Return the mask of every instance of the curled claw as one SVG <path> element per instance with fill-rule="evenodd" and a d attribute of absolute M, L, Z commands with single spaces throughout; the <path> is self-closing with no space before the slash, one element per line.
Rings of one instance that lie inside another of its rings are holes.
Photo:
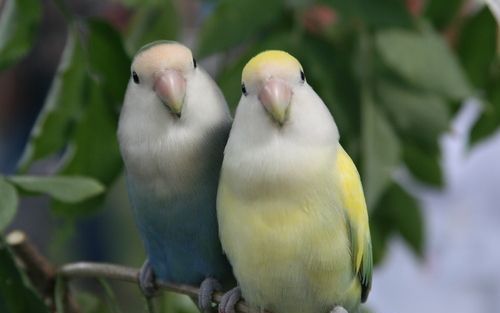
<path fill-rule="evenodd" d="M 158 293 L 159 289 L 156 284 L 154 271 L 153 270 L 148 260 L 146 260 L 140 270 L 139 275 L 139 285 L 142 292 L 146 298 L 150 298 L 154 296 Z"/>
<path fill-rule="evenodd" d="M 208 313 L 212 311 L 212 296 L 215 291 L 222 291 L 222 286 L 216 279 L 208 277 L 201 283 L 199 291 L 198 300 L 198 307 L 202 313 Z"/>
<path fill-rule="evenodd" d="M 235 313 L 235 306 L 237 302 L 241 299 L 241 292 L 240 287 L 235 287 L 224 294 L 220 302 L 218 312 L 221 313 Z"/>

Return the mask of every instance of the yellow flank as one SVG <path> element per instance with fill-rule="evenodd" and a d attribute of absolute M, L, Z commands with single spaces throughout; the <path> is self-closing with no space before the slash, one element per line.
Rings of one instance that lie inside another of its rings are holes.
<path fill-rule="evenodd" d="M 245 66 L 242 73 L 242 81 L 248 81 L 251 77 L 255 77 L 256 73 L 261 73 L 264 69 L 268 69 L 275 66 L 280 66 L 284 68 L 290 68 L 294 69 L 297 68 L 302 69 L 300 62 L 294 57 L 286 52 L 278 50 L 269 50 L 260 53 L 251 59 Z"/>
<path fill-rule="evenodd" d="M 361 298 L 361 286 L 358 275 L 362 262 L 364 242 L 369 236 L 367 213 L 358 173 L 352 161 L 339 144 L 336 156 L 317 165 L 324 170 L 310 174 L 307 186 L 297 186 L 292 190 L 274 188 L 271 194 L 261 191 L 262 197 L 248 197 L 235 190 L 223 170 L 218 193 L 218 215 L 220 236 L 224 249 L 230 260 L 235 274 L 246 299 L 252 305 L 266 308 L 275 313 L 325 313 L 330 311 L 334 305 L 342 305 L 350 312 L 356 312 Z M 356 243 L 351 243 L 350 224 L 357 224 L 356 231 L 360 233 Z M 254 194 L 259 187 L 250 184 L 247 189 Z M 313 160 L 322 160 L 316 155 L 310 155 Z M 354 246 L 357 251 L 350 251 Z M 302 171 L 300 175 L 308 175 Z"/>
<path fill-rule="evenodd" d="M 357 250 L 353 251 L 355 264 L 355 273 L 359 272 L 363 255 L 365 245 L 365 241 L 370 239 L 369 232 L 368 217 L 365 199 L 359 175 L 357 169 L 349 156 L 339 144 L 339 148 L 337 156 L 337 166 L 336 171 L 339 173 L 341 182 L 340 187 L 342 191 L 344 206 L 349 219 L 356 226 L 354 230 L 358 233 L 353 237 L 358 241 L 352 244 Z M 370 251 L 366 253 L 372 253 Z"/>

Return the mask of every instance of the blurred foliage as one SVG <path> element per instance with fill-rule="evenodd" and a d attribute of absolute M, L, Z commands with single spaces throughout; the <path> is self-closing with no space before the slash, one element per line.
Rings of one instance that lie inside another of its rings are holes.
<path fill-rule="evenodd" d="M 395 183 L 392 183 L 381 197 L 381 200 L 373 211 L 370 217 L 370 223 L 372 238 L 374 263 L 378 263 L 382 259 L 385 253 L 384 247 L 388 239 L 391 235 L 398 234 L 404 239 L 413 250 L 417 256 L 421 257 L 424 253 L 424 221 L 416 200 L 409 195 L 404 189 Z"/>
<path fill-rule="evenodd" d="M 103 185 L 93 179 L 86 177 L 70 177 L 60 176 L 42 177 L 22 175 L 23 176 L 11 176 L 7 179 L 24 191 L 32 193 L 44 193 L 49 195 L 53 198 L 63 202 L 74 203 L 82 201 L 86 199 L 102 193 L 104 189 Z"/>
<path fill-rule="evenodd" d="M 281 49 L 289 51 L 301 61 L 309 82 L 329 107 L 340 129 L 342 144 L 353 158 L 361 172 L 370 212 L 375 262 L 382 260 L 388 239 L 394 235 L 401 236 L 419 257 L 425 253 L 424 222 L 418 202 L 394 180 L 394 170 L 403 165 L 420 182 L 438 188 L 443 184 L 438 137 L 448 129 L 451 114 L 464 99 L 471 96 L 479 97 L 485 104 L 483 113 L 473 130 L 472 141 L 477 142 L 497 130 L 500 122 L 500 64 L 495 20 L 487 7 L 467 11 L 467 1 L 375 0 L 276 0 L 260 1 L 228 0 L 193 2 L 188 20 L 184 2 L 171 0 L 117 0 L 130 14 L 126 27 L 119 29 L 105 18 L 78 16 L 63 0 L 53 0 L 67 24 L 67 40 L 58 68 L 42 110 L 34 126 L 19 166 L 19 176 L 0 176 L 0 231 L 4 230 L 16 213 L 19 194 L 46 194 L 53 197 L 54 214 L 78 218 L 99 209 L 107 191 L 123 170 L 115 134 L 119 112 L 128 79 L 131 57 L 144 43 L 159 39 L 179 40 L 187 22 L 200 21 L 194 53 L 198 58 L 213 56 L 217 66 L 215 76 L 233 111 L 240 96 L 240 77 L 243 66 L 255 54 L 265 49 Z M 28 54 L 35 41 L 45 2 L 33 0 L 6 0 L 0 16 L 0 70 L 13 66 Z M 33 312 L 46 310 L 14 263 L 8 250 L 0 241 L 0 311 Z M 36 162 L 50 157 L 59 159 L 59 167 L 51 177 L 24 176 Z M 89 294 L 78 294 L 79 302 L 86 312 L 108 312 L 114 310 Z M 193 309 L 175 305 L 186 301 L 165 296 L 159 300 L 161 312 L 188 312 Z M 14 289 L 5 290 L 6 278 L 13 283 Z"/>
<path fill-rule="evenodd" d="M 0 202 L 0 231 L 3 231 L 11 222 L 15 215 L 18 202 L 18 196 L 15 187 L 8 183 L 4 178 L 0 176 L 0 199 L 2 199 Z"/>
<path fill-rule="evenodd" d="M 42 10 L 40 1 L 26 0 L 18 0 L 14 1 L 6 1 L 2 9 L 0 16 L 0 70 L 5 68 L 18 61 L 28 53 L 32 46 L 36 37 L 37 31 L 37 27 L 40 23 Z"/>
<path fill-rule="evenodd" d="M 14 261 L 12 254 L 3 240 L 0 238 L 0 312 L 41 313 L 48 313 L 49 310 L 32 288 L 28 279 L 25 275 L 17 266 Z"/>

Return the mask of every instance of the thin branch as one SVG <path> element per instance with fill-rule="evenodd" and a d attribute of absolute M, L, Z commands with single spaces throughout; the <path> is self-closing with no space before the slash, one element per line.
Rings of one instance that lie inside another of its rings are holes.
<path fill-rule="evenodd" d="M 102 278 L 138 284 L 138 276 L 139 270 L 134 268 L 114 264 L 89 262 L 79 262 L 67 264 L 62 266 L 56 270 L 52 264 L 42 255 L 39 252 L 22 231 L 14 231 L 7 236 L 7 242 L 26 269 L 28 275 L 42 295 L 53 302 L 55 290 L 55 279 L 58 275 L 68 281 L 72 279 L 81 278 Z M 186 295 L 193 299 L 197 299 L 199 294 L 199 289 L 193 286 L 163 282 L 157 282 L 160 289 Z M 235 305 L 236 313 L 270 313 L 265 311 L 255 311 L 242 300 Z M 65 298 L 67 312 L 75 313 L 79 311 L 76 306 L 68 291 Z M 213 296 L 213 300 L 216 304 L 220 303 L 223 293 L 217 291 Z"/>
<path fill-rule="evenodd" d="M 39 289 L 40 293 L 44 295 L 51 294 L 53 291 L 54 285 L 55 269 L 49 262 L 36 248 L 29 240 L 26 235 L 26 234 L 20 231 L 13 231 L 7 236 L 6 241 L 8 243 L 12 250 L 22 263 L 23 267 L 25 267 L 27 275 L 35 286 Z"/>
<path fill-rule="evenodd" d="M 139 271 L 134 268 L 112 264 L 89 262 L 78 262 L 62 266 L 58 271 L 59 274 L 68 279 L 75 278 L 104 278 L 137 284 Z M 164 290 L 186 295 L 192 298 L 197 299 L 199 292 L 198 288 L 188 285 L 176 284 L 164 282 L 158 282 L 159 287 Z M 237 313 L 259 313 L 260 311 L 252 310 L 244 301 L 240 301 L 235 307 Z M 213 301 L 218 304 L 223 295 L 220 291 L 213 294 Z"/>
<path fill-rule="evenodd" d="M 56 285 L 55 281 L 56 275 L 56 269 L 38 250 L 35 245 L 33 245 L 24 232 L 16 230 L 8 234 L 5 240 L 15 255 L 17 260 L 24 269 L 26 273 L 33 285 L 45 302 L 54 313 L 56 311 L 55 294 L 55 289 Z M 64 291 L 63 304 L 65 307 L 65 312 L 72 313 L 79 313 L 80 311 L 75 301 L 68 289 Z"/>

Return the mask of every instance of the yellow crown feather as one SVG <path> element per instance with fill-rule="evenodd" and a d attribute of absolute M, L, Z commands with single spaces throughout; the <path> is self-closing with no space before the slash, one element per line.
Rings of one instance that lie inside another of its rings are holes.
<path fill-rule="evenodd" d="M 279 50 L 268 50 L 258 54 L 249 61 L 245 66 L 242 73 L 242 80 L 246 81 L 252 77 L 256 74 L 269 67 L 275 65 L 286 68 L 300 68 L 302 71 L 302 66 L 298 60 L 287 52 Z"/>

